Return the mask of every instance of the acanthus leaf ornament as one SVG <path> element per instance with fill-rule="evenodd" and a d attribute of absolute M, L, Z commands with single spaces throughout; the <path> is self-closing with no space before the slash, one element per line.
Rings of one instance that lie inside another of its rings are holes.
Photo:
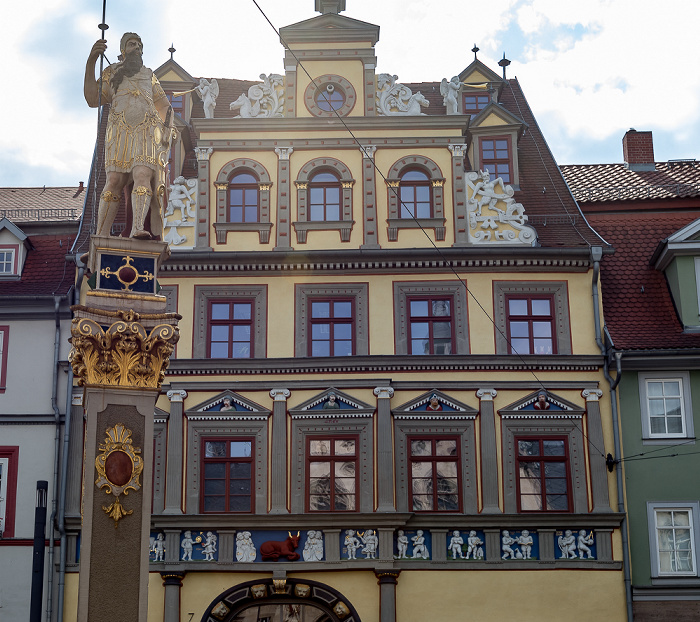
<path fill-rule="evenodd" d="M 106 429 L 105 443 L 98 446 L 100 453 L 96 456 L 95 465 L 98 475 L 95 483 L 98 489 L 106 489 L 104 493 L 113 495 L 116 499 L 111 505 L 102 507 L 109 517 L 114 520 L 116 528 L 120 519 L 124 516 L 132 514 L 134 510 L 126 510 L 119 500 L 121 494 L 127 495 L 129 490 L 138 491 L 141 487 L 139 478 L 143 470 L 143 461 L 140 455 L 142 449 L 134 447 L 131 437 L 132 432 L 121 423 L 117 423 L 114 427 Z"/>

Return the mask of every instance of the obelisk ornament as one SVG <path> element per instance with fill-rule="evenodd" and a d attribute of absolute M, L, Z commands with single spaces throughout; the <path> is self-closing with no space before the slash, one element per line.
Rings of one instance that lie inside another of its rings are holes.
<path fill-rule="evenodd" d="M 98 475 L 95 483 L 98 489 L 106 488 L 105 492 L 115 497 L 114 502 L 101 508 L 114 520 L 116 529 L 120 518 L 132 514 L 134 510 L 126 510 L 119 500 L 121 494 L 127 495 L 129 490 L 138 491 L 141 487 L 139 478 L 143 470 L 143 461 L 140 455 L 141 449 L 133 446 L 131 436 L 132 432 L 119 422 L 112 428 L 107 429 L 105 443 L 99 446 L 100 453 L 96 458 L 95 465 Z"/>

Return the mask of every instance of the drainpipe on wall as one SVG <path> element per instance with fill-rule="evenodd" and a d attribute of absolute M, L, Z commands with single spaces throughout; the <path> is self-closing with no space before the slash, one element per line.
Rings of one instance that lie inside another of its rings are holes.
<path fill-rule="evenodd" d="M 618 460 L 621 455 L 620 434 L 618 416 L 616 388 L 620 381 L 622 373 L 621 364 L 621 352 L 614 352 L 614 345 L 606 328 L 605 331 L 607 338 L 604 342 L 601 329 L 600 314 L 600 301 L 598 284 L 602 254 L 602 247 L 596 246 L 591 248 L 591 259 L 593 263 L 592 292 L 595 332 L 595 339 L 604 360 L 604 376 L 609 385 L 611 404 L 615 455 Z M 628 541 L 628 528 L 625 507 L 622 470 L 621 463 L 617 462 L 616 475 L 618 512 L 624 514 L 621 526 L 621 532 L 623 559 L 623 564 L 627 617 L 627 622 L 633 622 L 633 615 L 631 581 Z M 614 380 L 610 375 L 608 355 L 613 353 L 616 361 L 616 376 Z M 609 350 L 607 343 L 613 345 Z"/>

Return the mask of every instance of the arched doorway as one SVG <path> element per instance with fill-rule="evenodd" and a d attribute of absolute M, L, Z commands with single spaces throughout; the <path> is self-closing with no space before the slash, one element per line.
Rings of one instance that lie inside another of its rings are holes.
<path fill-rule="evenodd" d="M 341 593 L 327 585 L 313 581 L 298 579 L 276 579 L 266 578 L 239 584 L 220 594 L 207 609 L 202 618 L 202 622 L 360 622 L 360 618 L 352 605 Z"/>

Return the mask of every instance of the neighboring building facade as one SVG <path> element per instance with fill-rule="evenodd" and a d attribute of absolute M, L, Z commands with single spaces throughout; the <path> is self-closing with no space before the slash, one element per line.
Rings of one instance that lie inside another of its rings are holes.
<path fill-rule="evenodd" d="M 171 310 L 181 314 L 180 339 L 155 411 L 154 478 L 149 619 L 154 621 L 311 620 L 390 622 L 431 618 L 549 620 L 625 619 L 620 514 L 613 511 L 616 481 L 605 467 L 605 454 L 612 450 L 612 421 L 591 295 L 595 263 L 608 247 L 582 219 L 516 81 L 505 79 L 476 59 L 452 80 L 408 86 L 375 71 L 379 27 L 343 16 L 344 0 L 316 0 L 319 16 L 281 29 L 285 74 L 263 74 L 259 83 L 222 79 L 204 84 L 219 94 L 207 113 L 192 89 L 202 85 L 171 59 L 155 72 L 176 107 L 181 140 L 174 146 L 165 233 L 173 251 L 158 279 Z M 68 537 L 65 620 L 74 620 L 78 582 L 82 440 L 81 406 L 73 409 L 67 500 Z"/>
<path fill-rule="evenodd" d="M 619 360 L 617 392 L 625 460 L 618 468 L 623 468 L 629 520 L 634 620 L 696 620 L 700 615 L 700 494 L 694 474 L 700 467 L 695 437 L 700 423 L 700 316 L 698 302 L 700 291 L 700 165 L 695 161 L 654 162 L 652 132 L 628 131 L 623 140 L 625 164 L 573 166 L 562 166 L 563 173 L 589 221 L 617 251 L 604 260 L 601 275 L 611 371 L 614 375 Z"/>
<path fill-rule="evenodd" d="M 84 198 L 82 188 L 0 188 L 0 619 L 15 620 L 29 619 L 32 575 L 34 524 L 37 481 L 48 481 L 48 516 L 58 507 L 55 477 L 59 458 L 59 445 L 66 408 L 66 388 L 71 314 L 69 308 L 75 270 L 73 263 L 66 260 L 77 231 Z M 58 549 L 48 545 L 46 552 L 44 587 L 44 604 L 56 595 L 55 575 L 49 573 L 49 565 L 58 555 Z M 47 540 L 53 541 L 51 529 L 47 528 Z"/>

